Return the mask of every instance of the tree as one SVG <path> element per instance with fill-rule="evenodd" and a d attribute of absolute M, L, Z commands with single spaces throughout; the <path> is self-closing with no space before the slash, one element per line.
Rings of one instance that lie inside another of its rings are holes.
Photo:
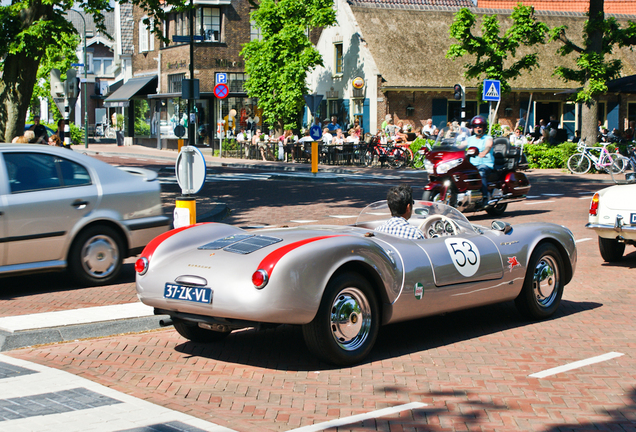
<path fill-rule="evenodd" d="M 496 15 L 482 17 L 481 36 L 473 35 L 472 30 L 476 22 L 476 16 L 468 8 L 463 8 L 455 14 L 455 19 L 450 28 L 450 36 L 460 42 L 450 46 L 445 57 L 454 60 L 467 54 L 475 55 L 475 62 L 465 64 L 465 78 L 470 79 L 479 78 L 483 75 L 486 79 L 495 79 L 501 81 L 501 94 L 510 93 L 511 88 L 509 81 L 515 79 L 525 71 L 529 72 L 538 65 L 538 56 L 535 52 L 527 54 L 505 67 L 504 62 L 508 57 L 515 58 L 518 49 L 521 45 L 528 46 L 540 43 L 545 44 L 549 30 L 548 26 L 536 20 L 533 7 L 517 4 L 512 13 L 512 26 L 500 37 L 500 25 Z M 481 83 L 479 94 L 481 94 Z"/>
<path fill-rule="evenodd" d="M 13 0 L 9 6 L 0 6 L 0 31 L 3 35 L 3 44 L 0 44 L 0 74 L 0 142 L 8 141 L 23 131 L 27 112 L 38 77 L 39 66 L 47 51 L 63 46 L 68 37 L 78 34 L 66 17 L 66 12 L 74 6 L 74 0 Z M 183 0 L 131 0 L 132 3 L 142 8 L 148 16 L 147 24 L 152 23 L 154 33 L 161 37 L 160 22 L 165 18 L 164 7 L 168 5 L 183 6 Z M 106 35 L 103 12 L 114 10 L 108 0 L 83 0 L 78 4 L 88 14 L 92 16 L 99 31 Z M 123 2 L 129 0 L 117 0 Z"/>
<path fill-rule="evenodd" d="M 597 124 L 598 108 L 597 100 L 599 95 L 604 94 L 607 90 L 607 81 L 619 77 L 622 66 L 621 60 L 615 59 L 606 60 L 606 56 L 611 55 L 615 46 L 622 47 L 636 44 L 636 24 L 630 21 L 623 29 L 614 18 L 605 19 L 604 12 L 604 0 L 590 0 L 590 7 L 588 13 L 588 19 L 584 25 L 582 45 L 578 45 L 571 41 L 566 34 L 567 26 L 559 26 L 551 30 L 551 40 L 561 41 L 562 45 L 557 52 L 564 57 L 574 52 L 578 54 L 576 61 L 577 69 L 558 66 L 554 73 L 566 81 L 575 81 L 583 86 L 576 94 L 575 101 L 582 103 L 582 119 L 581 136 L 588 143 L 596 143 L 598 134 Z"/>
<path fill-rule="evenodd" d="M 278 131 L 296 126 L 298 113 L 304 104 L 303 95 L 308 93 L 306 79 L 308 71 L 319 65 L 323 65 L 321 55 L 311 43 L 307 35 L 309 30 L 319 27 L 332 26 L 336 22 L 333 0 L 263 0 L 251 16 L 262 35 L 262 39 L 249 42 L 243 47 L 241 54 L 245 59 L 245 70 L 249 77 L 245 84 L 245 88 L 249 96 L 258 98 L 258 105 L 263 111 L 263 121 L 268 124 L 275 125 Z"/>

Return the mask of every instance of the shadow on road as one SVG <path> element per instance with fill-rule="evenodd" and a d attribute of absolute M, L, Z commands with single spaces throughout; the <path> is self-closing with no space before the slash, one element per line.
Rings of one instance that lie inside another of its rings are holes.
<path fill-rule="evenodd" d="M 520 316 L 512 301 L 473 309 L 389 325 L 381 328 L 374 348 L 364 364 L 402 356 L 428 350 L 526 325 L 533 324 Z M 188 342 L 175 346 L 176 351 L 196 357 L 203 357 L 227 362 L 280 370 L 301 371 L 331 370 L 338 368 L 314 359 L 306 348 L 300 326 L 283 325 L 273 329 L 258 331 L 251 329 L 234 332 L 222 342 L 208 344 Z M 602 304 L 591 302 L 575 302 L 563 300 L 558 312 L 550 319 L 555 320 L 573 314 L 598 308 Z"/>

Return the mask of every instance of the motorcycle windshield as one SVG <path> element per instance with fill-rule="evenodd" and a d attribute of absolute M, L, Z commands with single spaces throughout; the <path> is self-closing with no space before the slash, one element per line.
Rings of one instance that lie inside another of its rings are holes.
<path fill-rule="evenodd" d="M 460 150 L 466 147 L 467 141 L 470 136 L 470 130 L 461 126 L 454 121 L 451 125 L 444 128 L 438 134 L 435 145 L 436 149 L 442 150 L 455 151 Z"/>

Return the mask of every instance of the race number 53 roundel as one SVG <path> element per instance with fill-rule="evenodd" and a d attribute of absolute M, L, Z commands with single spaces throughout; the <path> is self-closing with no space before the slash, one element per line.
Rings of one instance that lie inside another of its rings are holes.
<path fill-rule="evenodd" d="M 466 239 L 453 237 L 451 238 L 446 238 L 445 243 L 453 263 L 458 272 L 465 277 L 473 276 L 479 268 L 480 262 L 480 254 L 476 245 L 472 242 Z"/>

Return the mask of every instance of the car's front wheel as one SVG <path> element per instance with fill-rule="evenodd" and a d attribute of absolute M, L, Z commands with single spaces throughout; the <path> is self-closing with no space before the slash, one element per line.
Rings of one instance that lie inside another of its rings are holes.
<path fill-rule="evenodd" d="M 117 278 L 121 270 L 124 257 L 124 248 L 120 235 L 113 229 L 107 226 L 93 226 L 83 231 L 77 236 L 69 253 L 69 268 L 73 276 L 79 284 L 92 286 L 97 285 L 107 285 Z"/>
<path fill-rule="evenodd" d="M 544 243 L 535 249 L 532 254 L 527 269 L 523 287 L 515 302 L 516 306 L 523 315 L 532 319 L 544 319 L 554 314 L 560 304 L 564 288 L 564 267 L 561 255 L 555 246 L 549 243 Z"/>
<path fill-rule="evenodd" d="M 606 262 L 616 262 L 620 261 L 624 253 L 625 247 L 625 243 L 620 243 L 615 239 L 611 239 L 599 237 L 598 240 L 599 246 L 599 250 L 602 257 Z"/>
<path fill-rule="evenodd" d="M 317 313 L 312 322 L 303 326 L 303 336 L 310 351 L 315 355 L 326 362 L 338 365 L 349 365 L 359 362 L 366 357 L 371 350 L 377 337 L 380 323 L 379 308 L 375 293 L 367 280 L 355 273 L 343 273 L 330 281 L 326 288 Z"/>
<path fill-rule="evenodd" d="M 216 342 L 225 339 L 232 331 L 220 331 L 210 330 L 199 327 L 196 323 L 192 323 L 174 319 L 173 322 L 174 327 L 181 336 L 193 342 L 202 343 Z"/>

